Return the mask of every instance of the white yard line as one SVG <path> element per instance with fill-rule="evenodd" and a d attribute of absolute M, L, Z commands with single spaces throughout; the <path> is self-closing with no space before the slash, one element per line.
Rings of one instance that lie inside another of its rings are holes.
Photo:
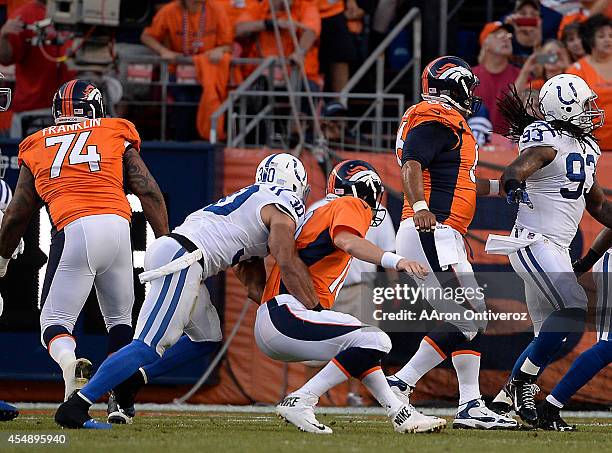
<path fill-rule="evenodd" d="M 224 413 L 267 414 L 274 414 L 274 406 L 245 406 L 223 405 L 157 404 L 147 403 L 145 404 L 137 404 L 137 411 L 156 412 L 201 412 Z M 318 407 L 316 412 L 322 414 L 351 416 L 364 415 L 386 415 L 385 410 L 380 407 L 366 407 L 362 408 L 348 407 Z M 612 420 L 612 412 L 608 411 L 562 411 L 563 417 L 586 418 L 598 418 Z M 59 404 L 43 403 L 11 403 L 23 410 L 43 410 L 56 409 Z M 455 415 L 455 408 L 418 408 L 427 414 L 438 416 L 451 416 Z M 92 408 L 95 410 L 106 410 L 106 404 L 95 404 Z"/>

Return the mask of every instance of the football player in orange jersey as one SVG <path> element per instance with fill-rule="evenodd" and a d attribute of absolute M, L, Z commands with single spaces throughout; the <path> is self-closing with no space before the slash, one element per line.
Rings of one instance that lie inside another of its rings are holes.
<path fill-rule="evenodd" d="M 475 214 L 476 195 L 499 195 L 499 181 L 477 180 L 474 174 L 478 158 L 477 144 L 466 119 L 476 110 L 480 101 L 473 93 L 479 82 L 469 65 L 458 57 L 446 56 L 435 60 L 426 67 L 422 76 L 422 93 L 423 101 L 409 108 L 403 116 L 397 135 L 396 150 L 405 196 L 403 215 L 396 239 L 396 249 L 399 254 L 427 264 L 430 273 L 424 283 L 426 287 L 459 287 L 478 288 L 465 248 L 463 237 Z M 450 356 L 458 377 L 460 400 L 453 426 L 458 428 L 513 429 L 518 425 L 515 420 L 495 413 L 486 407 L 481 397 L 478 380 L 480 364 L 479 339 L 486 325 L 473 321 L 473 317 L 465 315 L 468 311 L 482 312 L 486 309 L 484 299 L 475 297 L 463 305 L 431 297 L 427 301 L 439 313 L 450 313 L 458 321 L 446 322 L 432 331 L 421 341 L 418 351 L 400 371 L 387 379 L 395 394 L 406 402 L 417 381 L 429 371 Z"/>
<path fill-rule="evenodd" d="M 33 214 L 44 204 L 49 212 L 53 226 L 50 253 L 41 298 L 41 340 L 51 356 L 61 367 L 65 383 L 65 398 L 85 384 L 92 370 L 92 363 L 75 355 L 76 343 L 72 333 L 77 318 L 94 284 L 109 336 L 108 349 L 109 355 L 132 340 L 131 314 L 134 298 L 130 229 L 131 209 L 124 191 L 124 185 L 140 199 L 144 213 L 157 237 L 168 233 L 168 222 L 165 202 L 157 184 L 139 155 L 140 138 L 133 124 L 125 119 L 106 118 L 101 92 L 92 84 L 77 78 L 62 85 L 55 94 L 52 108 L 55 124 L 26 137 L 19 146 L 20 172 L 14 196 L 7 209 L 0 230 L 0 277 L 4 276 L 11 256 L 24 233 Z"/>
<path fill-rule="evenodd" d="M 320 304 L 317 310 L 309 310 L 294 296 L 289 294 L 282 280 L 278 266 L 273 268 L 266 284 L 257 314 L 255 326 L 255 338 L 260 350 L 273 359 L 290 362 L 315 360 L 330 362 L 302 387 L 286 397 L 276 408 L 277 414 L 303 431 L 329 435 L 331 429 L 317 421 L 313 412 L 319 397 L 331 388 L 347 380 L 351 376 L 359 378 L 373 395 L 387 411 L 395 430 L 399 432 L 421 432 L 439 430 L 446 424 L 445 420 L 420 414 L 412 406 L 402 404 L 392 392 L 380 367 L 380 361 L 391 349 L 390 338 L 376 327 L 366 325 L 351 315 L 332 311 L 335 298 L 342 285 L 353 257 L 385 267 L 408 272 L 422 279 L 425 275 L 423 266 L 393 253 L 384 251 L 364 238 L 369 226 L 382 221 L 379 205 L 383 190 L 382 182 L 372 165 L 360 160 L 350 160 L 338 164 L 330 174 L 327 188 L 328 202 L 307 213 L 303 226 L 298 230 L 296 242 L 299 256 L 308 267 Z"/>

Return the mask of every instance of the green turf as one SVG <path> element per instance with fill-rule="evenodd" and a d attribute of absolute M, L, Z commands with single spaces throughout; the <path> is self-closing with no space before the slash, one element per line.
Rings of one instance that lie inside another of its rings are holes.
<path fill-rule="evenodd" d="M 557 453 L 612 452 L 612 426 L 609 419 L 576 419 L 571 422 L 578 424 L 578 432 L 564 433 L 537 431 L 491 432 L 446 429 L 437 434 L 396 434 L 386 418 L 374 416 L 342 416 L 320 415 L 318 420 L 331 426 L 334 431 L 332 435 L 315 435 L 298 432 L 294 427 L 268 414 L 222 413 L 149 413 L 140 415 L 132 426 L 116 426 L 110 431 L 61 430 L 54 424 L 50 411 L 26 411 L 16 420 L 0 424 L 1 437 L 0 452 L 17 452 L 46 450 L 50 447 L 10 447 L 6 442 L 6 433 L 58 432 L 69 435 L 69 445 L 52 449 L 59 451 L 73 451 L 83 453 L 106 451 L 120 452 L 141 451 L 148 453 L 201 452 L 266 452 L 286 452 L 333 453 L 356 452 L 380 453 L 395 452 L 471 452 L 475 453 L 502 452 L 520 453 L 553 451 Z M 100 418 L 102 413 L 93 413 Z"/>

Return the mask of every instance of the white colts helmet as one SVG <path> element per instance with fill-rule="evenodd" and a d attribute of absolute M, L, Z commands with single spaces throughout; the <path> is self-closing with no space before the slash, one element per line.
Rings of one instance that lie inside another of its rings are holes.
<path fill-rule="evenodd" d="M 310 190 L 307 179 L 307 173 L 303 165 L 300 160 L 290 154 L 284 153 L 270 155 L 262 160 L 258 166 L 256 172 L 256 183 L 278 185 L 294 191 L 298 196 L 301 199 L 305 202 Z"/>
<path fill-rule="evenodd" d="M 579 76 L 567 74 L 560 74 L 547 81 L 541 88 L 539 98 L 539 106 L 545 120 L 550 121 L 556 120 L 568 122 L 589 132 L 603 124 L 604 116 L 604 111 L 598 108 L 595 102 L 597 96 L 583 79 Z"/>

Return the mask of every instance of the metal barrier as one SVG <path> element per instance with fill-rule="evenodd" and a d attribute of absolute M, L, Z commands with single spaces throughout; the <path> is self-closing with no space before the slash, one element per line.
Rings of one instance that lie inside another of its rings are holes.
<path fill-rule="evenodd" d="M 169 103 L 169 93 L 173 87 L 196 87 L 201 85 L 197 82 L 181 81 L 171 77 L 169 67 L 173 65 L 189 65 L 194 63 L 191 57 L 178 57 L 175 62 L 169 62 L 156 55 L 146 56 L 123 56 L 119 58 L 119 76 L 124 89 L 124 99 L 117 105 L 140 106 L 158 106 L 160 110 L 160 133 L 158 139 L 167 140 L 167 115 L 169 106 L 178 107 L 195 107 L 200 102 L 175 102 Z M 159 100 L 151 100 L 152 96 L 143 96 L 144 99 L 130 99 L 142 86 L 150 88 L 159 88 Z M 264 60 L 257 58 L 234 58 L 230 61 L 232 66 L 251 65 L 259 65 Z M 130 68 L 134 65 L 148 65 L 144 70 L 145 74 L 140 77 L 130 75 Z"/>
<path fill-rule="evenodd" d="M 412 69 L 412 97 L 411 102 L 418 102 L 420 94 L 421 51 L 422 25 L 421 14 L 419 8 L 411 8 L 366 60 L 345 86 L 341 93 L 343 99 L 348 99 L 348 95 L 357 85 L 372 67 L 376 63 L 376 91 L 377 97 L 362 116 L 366 118 L 375 109 L 376 124 L 381 125 L 384 106 L 382 100 L 384 95 L 390 92 L 408 71 Z M 391 43 L 409 24 L 412 24 L 412 58 L 398 73 L 390 82 L 385 85 L 384 77 L 385 57 L 385 51 Z M 382 146 L 381 142 L 376 145 Z"/>
<path fill-rule="evenodd" d="M 327 152 L 328 148 L 339 150 L 386 152 L 395 148 L 396 134 L 398 119 L 403 113 L 405 99 L 402 94 L 353 93 L 348 95 L 349 101 L 371 102 L 379 100 L 393 107 L 394 115 L 390 117 L 337 116 L 328 118 L 304 113 L 300 113 L 299 120 L 306 134 L 305 147 L 316 148 L 319 152 Z M 287 91 L 245 90 L 230 92 L 227 102 L 227 146 L 244 148 L 264 146 L 288 150 L 292 148 L 292 141 L 297 141 L 297 131 L 291 127 L 294 119 L 287 104 Z M 317 103 L 337 99 L 339 93 L 322 92 L 313 94 Z M 315 133 L 315 120 L 318 120 L 327 140 L 320 142 Z M 251 100 L 269 100 L 261 109 L 249 108 Z M 302 101 L 312 95 L 305 92 L 293 92 L 294 97 Z"/>

